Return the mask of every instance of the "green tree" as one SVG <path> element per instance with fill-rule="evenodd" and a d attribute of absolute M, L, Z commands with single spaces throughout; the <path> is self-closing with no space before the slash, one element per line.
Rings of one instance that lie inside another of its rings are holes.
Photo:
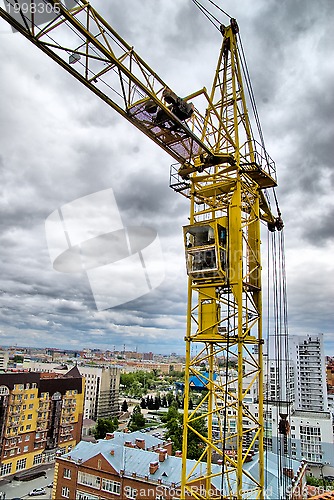
<path fill-rule="evenodd" d="M 145 398 L 142 398 L 140 405 L 142 409 L 146 409 L 146 402 Z"/>
<path fill-rule="evenodd" d="M 174 400 L 171 404 L 165 417 L 161 419 L 166 422 L 167 431 L 165 437 L 171 439 L 173 444 L 173 448 L 174 452 L 182 449 L 182 443 L 183 439 L 182 432 L 183 434 L 182 427 L 182 415 L 179 414 L 178 408 L 176 403 Z"/>
<path fill-rule="evenodd" d="M 144 427 L 145 425 L 145 419 L 141 411 L 140 405 L 136 405 L 133 410 L 133 411 L 128 427 L 131 432 L 138 430 Z"/>
<path fill-rule="evenodd" d="M 322 479 L 317 478 L 312 476 L 307 475 L 306 477 L 306 481 L 308 485 L 315 486 L 321 486 L 323 482 Z"/>
<path fill-rule="evenodd" d="M 168 392 L 166 396 L 167 402 L 169 407 L 170 405 L 171 407 L 172 402 L 175 400 L 174 396 L 172 392 Z"/>
<path fill-rule="evenodd" d="M 173 401 L 164 419 L 167 428 L 166 437 L 171 439 L 173 443 L 173 447 L 174 451 L 182 449 L 183 437 L 183 415 L 180 414 L 178 410 L 177 403 Z M 202 441 L 195 432 L 190 431 L 188 434 L 187 449 L 187 457 L 191 459 L 197 459 L 202 455 L 204 445 Z M 191 427 L 202 435 L 207 436 L 207 431 L 205 419 L 204 417 L 192 421 Z"/>
<path fill-rule="evenodd" d="M 24 359 L 24 357 L 20 355 L 14 355 L 13 360 L 14 363 L 23 363 Z"/>
<path fill-rule="evenodd" d="M 115 431 L 118 427 L 118 421 L 117 417 L 112 418 L 112 417 L 108 418 L 102 418 L 97 420 L 97 424 L 93 432 L 94 437 L 97 439 L 104 439 L 107 433 L 111 433 Z"/>

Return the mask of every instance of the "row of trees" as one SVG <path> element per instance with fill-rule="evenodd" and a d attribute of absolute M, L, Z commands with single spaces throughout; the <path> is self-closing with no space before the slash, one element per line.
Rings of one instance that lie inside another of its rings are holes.
<path fill-rule="evenodd" d="M 155 410 L 159 410 L 159 408 L 166 408 L 170 407 L 173 403 L 179 408 L 183 408 L 183 398 L 179 398 L 179 396 L 174 397 L 174 396 L 170 391 L 166 395 L 160 396 L 159 394 L 154 397 L 152 395 L 141 398 L 140 406 L 142 409 Z M 124 400 L 121 406 L 121 410 L 123 413 L 128 411 L 128 404 L 126 400 Z M 194 405 L 191 399 L 189 401 L 189 409 L 192 410 Z"/>
<path fill-rule="evenodd" d="M 179 408 L 183 408 L 183 398 L 179 398 L 179 396 L 174 397 L 173 393 L 169 392 L 165 396 L 164 394 L 161 398 L 159 394 L 153 398 L 153 396 L 147 396 L 146 398 L 142 398 L 140 405 L 142 409 L 157 410 L 162 407 L 163 408 L 167 408 L 174 404 Z M 193 403 L 191 399 L 189 401 L 189 409 L 192 410 L 193 408 Z"/>

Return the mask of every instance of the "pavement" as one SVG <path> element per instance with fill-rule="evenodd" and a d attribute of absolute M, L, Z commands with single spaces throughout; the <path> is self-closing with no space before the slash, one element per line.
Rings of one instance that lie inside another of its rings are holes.
<path fill-rule="evenodd" d="M 29 481 L 19 481 L 12 479 L 5 479 L 0 481 L 0 500 L 28 499 L 34 499 L 47 500 L 51 499 L 52 489 L 46 486 L 53 481 L 54 473 L 54 464 L 47 464 L 38 469 L 40 470 L 45 470 L 46 475 Z M 41 488 L 41 487 L 45 488 L 45 495 L 33 496 L 29 496 L 29 492 L 36 488 Z"/>

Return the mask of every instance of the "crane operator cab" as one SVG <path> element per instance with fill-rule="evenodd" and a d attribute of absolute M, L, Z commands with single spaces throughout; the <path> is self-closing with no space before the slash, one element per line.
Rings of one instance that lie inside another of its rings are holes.
<path fill-rule="evenodd" d="M 225 217 L 219 219 L 201 222 L 183 227 L 187 270 L 188 275 L 195 281 L 204 281 L 208 279 L 216 278 L 225 280 L 226 276 L 227 228 L 227 218 Z"/>

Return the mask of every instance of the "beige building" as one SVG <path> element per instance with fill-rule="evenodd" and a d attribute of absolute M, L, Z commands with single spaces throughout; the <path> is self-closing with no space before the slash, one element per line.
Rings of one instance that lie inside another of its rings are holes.
<path fill-rule="evenodd" d="M 9 372 L 0 374 L 0 478 L 27 470 L 40 464 L 53 461 L 57 453 L 62 454 L 70 451 L 80 440 L 83 414 L 84 379 L 74 366 L 69 372 L 61 375 L 30 372 Z"/>

